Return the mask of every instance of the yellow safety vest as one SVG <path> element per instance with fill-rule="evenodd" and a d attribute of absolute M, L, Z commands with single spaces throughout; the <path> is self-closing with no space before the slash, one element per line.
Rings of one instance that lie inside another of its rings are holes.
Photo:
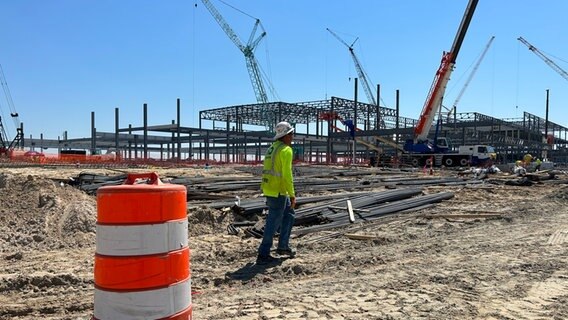
<path fill-rule="evenodd" d="M 265 155 L 262 178 L 261 188 L 265 196 L 276 197 L 280 195 L 286 195 L 290 197 L 295 197 L 295 193 L 293 184 L 292 167 L 292 163 L 293 153 L 292 148 L 283 143 L 282 141 L 278 140 L 269 147 Z"/>

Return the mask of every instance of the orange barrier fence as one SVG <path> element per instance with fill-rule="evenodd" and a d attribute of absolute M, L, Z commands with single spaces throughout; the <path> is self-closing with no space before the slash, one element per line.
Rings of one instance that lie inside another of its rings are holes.
<path fill-rule="evenodd" d="M 34 151 L 12 150 L 9 153 L 9 160 L 14 161 L 36 163 L 44 163 L 48 164 L 53 163 L 67 163 L 71 164 L 82 163 L 116 162 L 118 159 L 115 154 L 101 155 L 92 155 L 70 154 L 46 154 Z"/>

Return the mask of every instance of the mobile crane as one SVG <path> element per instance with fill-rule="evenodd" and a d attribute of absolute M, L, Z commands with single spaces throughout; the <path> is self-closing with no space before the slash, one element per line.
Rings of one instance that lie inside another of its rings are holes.
<path fill-rule="evenodd" d="M 449 166 L 460 165 L 464 166 L 470 163 L 475 164 L 486 161 L 494 157 L 494 150 L 492 147 L 483 145 L 467 146 L 460 146 L 457 152 L 451 151 L 451 145 L 448 138 L 438 136 L 439 123 L 436 128 L 436 134 L 432 142 L 428 139 L 428 135 L 433 123 L 436 114 L 440 110 L 444 94 L 451 74 L 454 68 L 457 57 L 478 2 L 478 0 L 470 0 L 467 6 L 463 17 L 450 51 L 443 53 L 440 65 L 436 73 L 418 122 L 414 130 L 414 137 L 405 142 L 404 149 L 407 153 L 402 156 L 410 160 L 413 165 L 418 165 L 429 164 L 433 159 L 436 165 L 444 165 Z"/>

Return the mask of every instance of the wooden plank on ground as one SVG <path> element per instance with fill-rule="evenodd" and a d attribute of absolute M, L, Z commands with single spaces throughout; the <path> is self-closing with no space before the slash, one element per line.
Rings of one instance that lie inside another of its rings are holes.
<path fill-rule="evenodd" d="M 352 240 L 374 240 L 379 239 L 378 236 L 374 235 L 360 234 L 344 234 L 344 236 Z"/>

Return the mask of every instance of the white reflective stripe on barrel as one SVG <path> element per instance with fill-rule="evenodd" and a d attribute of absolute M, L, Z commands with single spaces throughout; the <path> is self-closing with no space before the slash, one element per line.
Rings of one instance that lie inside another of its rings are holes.
<path fill-rule="evenodd" d="M 164 288 L 153 290 L 129 292 L 117 292 L 107 291 L 95 288 L 94 301 L 94 315 L 96 319 L 105 320 L 110 319 L 114 320 L 145 319 L 159 319 L 168 317 L 183 311 L 191 306 L 191 280 L 189 279 L 177 284 Z"/>
<path fill-rule="evenodd" d="M 177 250 L 188 246 L 188 220 L 179 220 L 158 224 L 136 225 L 96 225 L 96 251 L 98 254 L 112 256 L 131 256 L 157 254 Z"/>

